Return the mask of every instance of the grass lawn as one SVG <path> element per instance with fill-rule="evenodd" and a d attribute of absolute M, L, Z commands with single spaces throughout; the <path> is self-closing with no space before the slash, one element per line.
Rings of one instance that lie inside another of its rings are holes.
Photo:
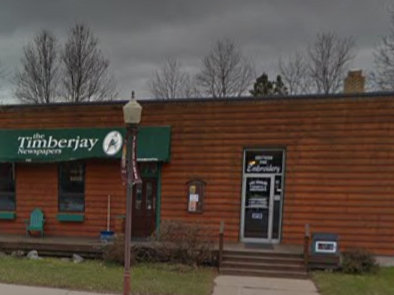
<path fill-rule="evenodd" d="M 383 295 L 394 294 L 394 268 L 382 268 L 377 275 L 373 275 L 359 276 L 347 275 L 340 273 L 319 272 L 313 273 L 313 278 L 318 288 L 322 295 Z"/>
<path fill-rule="evenodd" d="M 0 259 L 0 282 L 5 283 L 25 285 L 44 286 L 50 287 L 101 292 L 108 292 L 121 293 L 123 285 L 123 268 L 120 266 L 106 264 L 100 261 L 86 261 L 80 264 L 75 264 L 71 262 L 64 262 L 60 260 L 47 258 L 43 260 L 31 260 L 6 257 Z M 211 294 L 215 272 L 211 269 L 205 268 L 194 270 L 181 266 L 161 265 L 156 264 L 154 265 L 138 265 L 132 267 L 132 292 L 138 294 L 144 294 L 161 295 L 166 294 L 189 295 L 206 295 Z"/>

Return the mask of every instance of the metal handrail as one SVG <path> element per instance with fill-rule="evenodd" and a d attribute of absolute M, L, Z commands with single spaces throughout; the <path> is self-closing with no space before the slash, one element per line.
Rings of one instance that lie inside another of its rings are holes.
<path fill-rule="evenodd" d="M 305 224 L 305 228 L 304 243 L 304 248 L 303 252 L 304 256 L 304 262 L 306 267 L 308 268 L 309 264 L 310 250 L 309 251 L 310 241 L 310 226 L 309 224 Z"/>
<path fill-rule="evenodd" d="M 221 221 L 220 225 L 219 240 L 219 246 L 218 261 L 218 265 L 219 269 L 220 269 L 222 262 L 223 253 L 224 241 L 224 228 L 225 224 L 224 221 Z"/>

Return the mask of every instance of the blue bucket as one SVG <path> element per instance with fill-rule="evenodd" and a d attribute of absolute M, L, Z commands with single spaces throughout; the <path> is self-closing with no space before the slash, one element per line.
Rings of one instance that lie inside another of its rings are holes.
<path fill-rule="evenodd" d="M 113 231 L 101 231 L 100 234 L 100 240 L 103 242 L 111 241 L 115 238 L 114 237 L 115 232 Z"/>

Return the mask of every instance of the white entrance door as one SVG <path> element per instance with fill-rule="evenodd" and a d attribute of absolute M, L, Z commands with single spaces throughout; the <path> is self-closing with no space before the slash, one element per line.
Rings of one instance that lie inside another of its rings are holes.
<path fill-rule="evenodd" d="M 241 240 L 245 242 L 265 242 L 269 243 L 272 242 L 273 216 L 274 190 L 275 182 L 274 184 L 275 175 L 248 174 L 250 175 L 244 176 L 243 183 L 241 227 Z"/>

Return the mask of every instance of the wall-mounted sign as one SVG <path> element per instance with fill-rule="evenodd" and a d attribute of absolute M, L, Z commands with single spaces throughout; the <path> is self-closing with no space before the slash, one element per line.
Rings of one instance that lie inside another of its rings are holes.
<path fill-rule="evenodd" d="M 191 212 L 196 212 L 197 210 L 197 202 L 191 201 L 189 201 L 188 207 L 188 211 Z"/>
<path fill-rule="evenodd" d="M 337 242 L 335 241 L 317 241 L 315 244 L 315 253 L 326 253 L 335 254 L 337 251 Z"/>
<path fill-rule="evenodd" d="M 193 213 L 202 213 L 203 211 L 203 206 L 205 187 L 205 182 L 204 182 L 200 180 L 194 180 L 189 182 L 188 183 L 187 199 L 188 205 L 188 212 Z"/>
<path fill-rule="evenodd" d="M 126 129 L 123 127 L 116 127 L 112 128 L 83 128 L 51 129 L 10 129 L 8 130 L 0 129 L 0 162 L 57 162 L 93 158 L 121 158 L 122 154 L 122 148 Z M 170 128 L 165 126 L 161 127 L 156 127 L 147 126 L 138 128 L 138 146 L 141 147 L 136 155 L 140 161 L 149 159 L 159 161 L 169 161 L 170 151 Z"/>
<path fill-rule="evenodd" d="M 122 135 L 117 131 L 110 130 L 109 132 L 105 131 L 106 134 L 91 132 L 70 133 L 60 132 L 52 132 L 44 131 L 21 135 L 16 138 L 17 146 L 16 155 L 24 155 L 33 157 L 58 155 L 60 156 L 64 154 L 76 155 L 90 152 L 98 154 L 103 153 L 108 156 L 112 156 L 118 153 L 122 144 Z M 102 150 L 101 151 L 99 141 L 101 141 Z"/>
<path fill-rule="evenodd" d="M 103 150 L 108 156 L 112 156 L 118 153 L 122 147 L 123 142 L 123 138 L 122 134 L 118 131 L 110 131 L 105 137 L 103 141 Z"/>
<path fill-rule="evenodd" d="M 191 202 L 198 202 L 199 200 L 199 195 L 197 194 L 191 194 L 189 195 L 190 201 Z"/>
<path fill-rule="evenodd" d="M 245 153 L 245 160 L 244 173 L 249 174 L 281 174 L 283 171 L 283 151 L 279 150 L 247 150 Z"/>
<path fill-rule="evenodd" d="M 312 238 L 311 249 L 313 254 L 337 255 L 338 255 L 339 251 L 339 246 L 338 244 L 339 240 L 339 236 L 335 234 L 327 233 L 314 233 L 313 235 L 312 233 Z"/>

